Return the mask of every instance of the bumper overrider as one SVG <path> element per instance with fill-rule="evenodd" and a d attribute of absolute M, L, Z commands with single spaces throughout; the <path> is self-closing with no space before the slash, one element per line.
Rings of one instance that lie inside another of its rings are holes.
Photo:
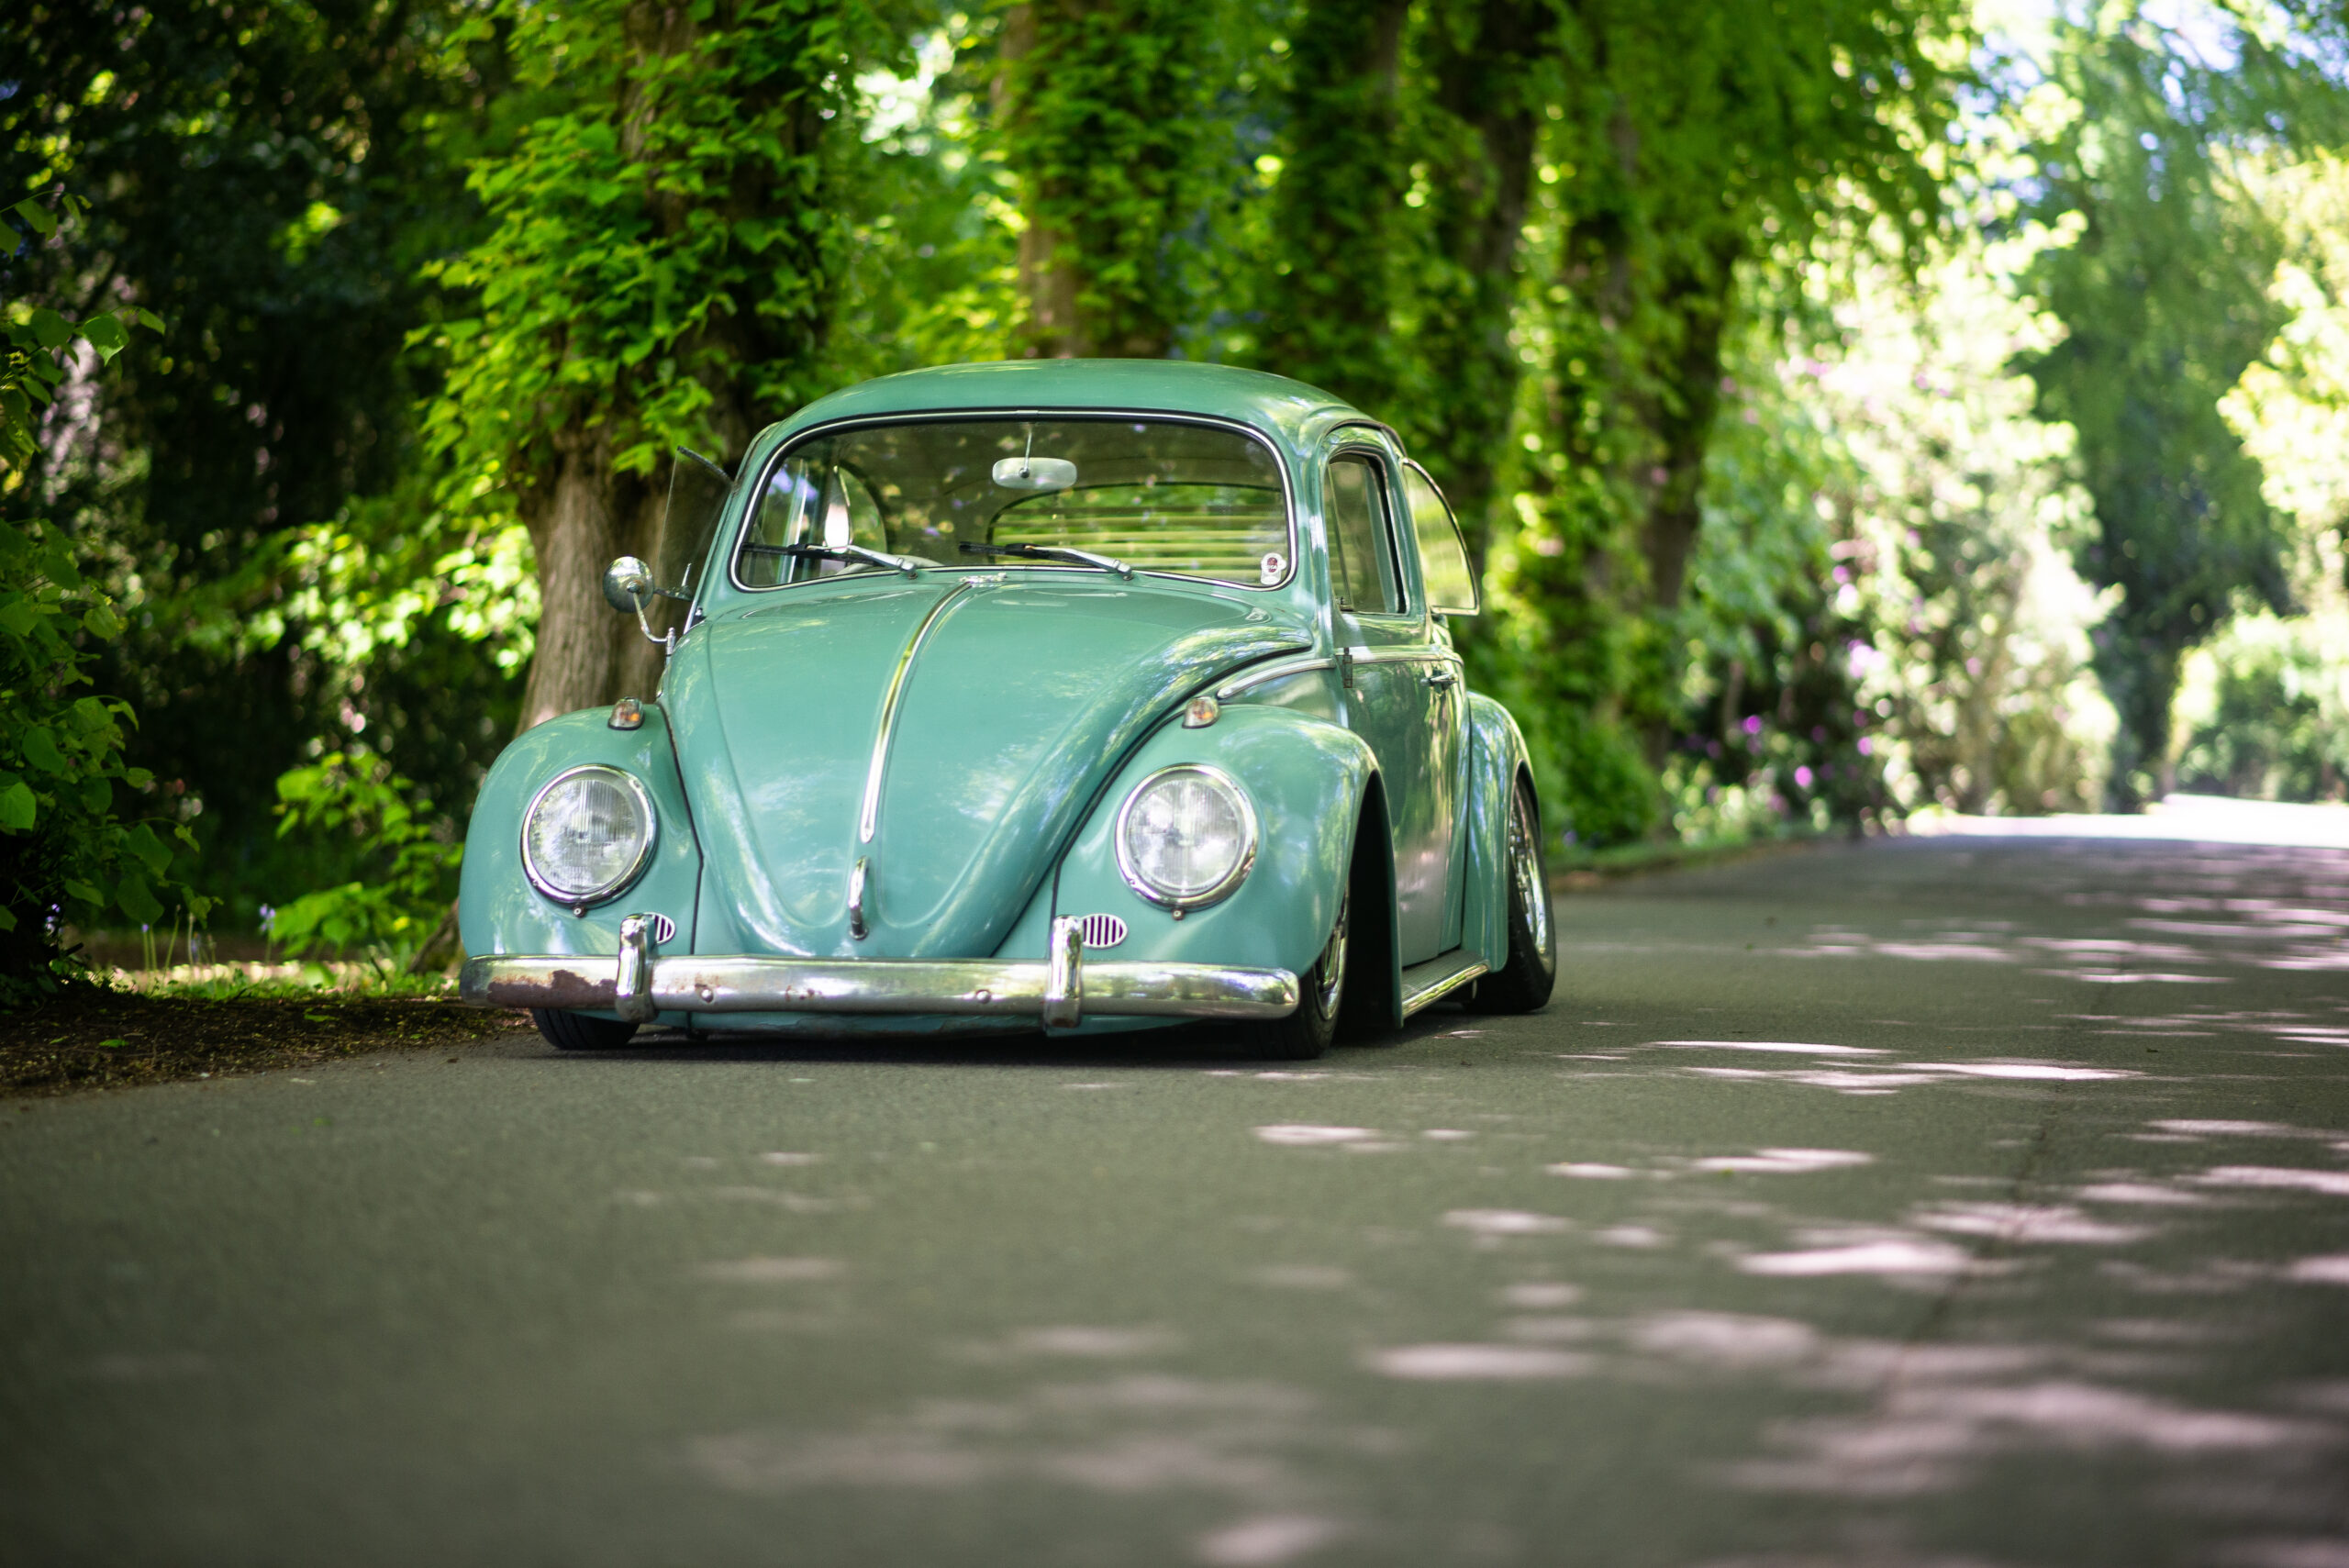
<path fill-rule="evenodd" d="M 621 921 L 617 959 L 575 955 L 484 955 L 466 962 L 459 984 L 462 1001 L 487 1006 L 608 1010 L 627 1020 L 644 1022 L 663 1012 L 806 1013 L 859 1015 L 1034 1017 L 1046 1028 L 1072 1028 L 1088 1016 L 1183 1018 L 1242 1021 L 1285 1018 L 1299 1005 L 1298 978 L 1290 971 L 1179 962 L 1087 961 L 1077 919 L 1054 919 L 1047 960 L 842 960 L 740 955 L 656 956 L 648 916 L 631 915 Z"/>

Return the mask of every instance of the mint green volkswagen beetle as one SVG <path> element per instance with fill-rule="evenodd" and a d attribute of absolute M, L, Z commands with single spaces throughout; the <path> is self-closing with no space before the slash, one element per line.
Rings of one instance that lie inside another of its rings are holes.
<path fill-rule="evenodd" d="M 1375 1032 L 1453 995 L 1485 1011 L 1537 1009 L 1551 994 L 1555 957 L 1536 801 L 1520 733 L 1501 706 L 1466 690 L 1446 617 L 1477 613 L 1477 593 L 1455 520 L 1391 429 L 1308 385 L 1269 374 L 1181 361 L 1046 361 L 953 366 L 885 377 L 824 398 L 759 437 L 733 479 L 681 457 L 670 531 L 697 540 L 672 584 L 625 557 L 606 576 L 606 594 L 670 650 L 657 698 L 554 718 L 512 743 L 486 779 L 470 829 L 460 904 L 468 1002 L 528 1009 L 557 1047 L 618 1047 L 648 1022 L 696 1031 L 1108 1031 L 1210 1019 L 1249 1031 L 1253 1054 L 1318 1056 L 1339 1031 Z"/>

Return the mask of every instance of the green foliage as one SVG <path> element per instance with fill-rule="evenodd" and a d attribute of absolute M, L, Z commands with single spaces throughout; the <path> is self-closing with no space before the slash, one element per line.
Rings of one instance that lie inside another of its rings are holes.
<path fill-rule="evenodd" d="M 1687 595 L 1669 623 L 1683 652 L 1675 721 L 1679 735 L 1663 772 L 1675 836 L 1700 839 L 1739 837 L 1788 822 L 1808 828 L 1882 823 L 1887 804 L 1870 714 L 1860 706 L 1859 691 L 1875 631 L 1852 591 L 1856 472 L 1809 388 L 1780 384 L 1770 354 L 1780 343 L 1755 331 L 1740 343 L 1732 388 L 1745 403 L 1740 415 L 1721 418 L 1709 444 L 1702 500 L 1704 517 Z"/>
<path fill-rule="evenodd" d="M 0 328 L 6 341 L 5 359 L 0 359 L 0 463 L 18 479 L 39 452 L 38 437 L 41 418 L 68 378 L 76 339 L 87 344 L 104 366 L 128 345 L 130 329 L 140 325 L 160 332 L 163 322 L 151 312 L 128 306 L 118 314 L 96 314 L 75 322 L 50 306 L 18 306 Z M 87 203 L 69 195 L 59 197 L 63 217 L 53 216 L 36 199 L 21 201 L 6 211 L 28 228 L 37 240 L 47 240 L 87 211 Z"/>
<path fill-rule="evenodd" d="M 76 689 L 91 684 L 86 641 L 115 639 L 124 628 L 111 599 L 88 581 L 68 538 L 45 521 L 0 521 L 0 1000 L 54 984 L 59 930 L 67 920 L 88 926 L 116 912 L 145 927 L 163 917 L 166 897 L 181 900 L 199 921 L 209 904 L 173 883 L 173 840 L 191 850 L 195 842 L 184 827 L 159 833 L 152 821 L 124 822 L 115 815 L 117 784 L 137 791 L 153 787 L 152 774 L 125 762 L 124 749 L 133 713 L 128 704 Z M 50 308 L 18 306 L 6 325 L 8 358 L 0 386 L 0 498 L 22 498 L 27 462 L 39 452 L 39 415 L 68 379 L 78 341 L 104 366 L 129 342 L 127 321 L 108 314 L 72 320 Z M 41 239 L 57 234 L 61 220 L 35 201 L 11 209 Z M 61 203 L 67 222 L 86 209 L 70 197 Z M 150 313 L 130 312 L 130 324 L 162 327 Z"/>
<path fill-rule="evenodd" d="M 1018 191 L 985 126 L 1000 17 L 955 13 L 920 42 L 915 74 L 901 78 L 878 70 L 863 79 L 871 102 L 852 196 L 850 263 L 829 344 L 837 372 L 845 381 L 929 365 L 1002 359 L 1018 352 L 1024 313 L 1019 284 Z"/>
<path fill-rule="evenodd" d="M 356 949 L 384 973 L 395 972 L 429 939 L 452 896 L 463 847 L 437 828 L 429 803 L 417 797 L 414 784 L 394 773 L 383 760 L 355 747 L 285 774 L 278 782 L 279 835 L 363 845 L 366 875 L 340 885 L 310 892 L 275 910 L 269 927 L 271 937 L 296 956 L 325 952 L 340 958 Z"/>
<path fill-rule="evenodd" d="M 70 317 L 140 308 L 171 320 L 173 331 L 154 351 L 119 357 L 105 378 L 77 380 L 26 481 L 126 624 L 119 637 L 91 644 L 93 681 L 137 707 L 128 760 L 152 772 L 173 815 L 203 829 L 195 877 L 238 917 L 308 870 L 273 832 L 273 782 L 312 741 L 361 734 L 446 800 L 465 797 L 510 729 L 514 681 L 436 614 L 354 669 L 331 662 L 340 638 L 314 631 L 290 591 L 309 585 L 293 536 L 399 492 L 418 466 L 412 406 L 435 382 L 432 365 L 402 350 L 406 335 L 437 308 L 419 264 L 457 243 L 477 221 L 458 161 L 497 144 L 517 107 L 494 45 L 445 49 L 447 28 L 470 0 L 189 0 L 164 7 L 23 0 L 0 33 L 0 204 L 62 183 L 105 196 L 85 222 L 0 258 L 6 294 Z M 411 508 L 376 540 L 387 566 L 420 514 Z"/>
<path fill-rule="evenodd" d="M 1286 128 L 1269 166 L 1275 172 L 1271 255 L 1254 362 L 1325 388 L 1369 410 L 1394 404 L 1402 373 L 1397 339 L 1384 328 L 1394 319 L 1407 252 L 1397 216 L 1411 178 L 1401 135 L 1403 35 L 1409 7 L 1405 0 L 1307 0 L 1293 28 Z"/>
<path fill-rule="evenodd" d="M 1870 630 L 1854 662 L 1864 669 L 1857 706 L 1870 711 L 1871 758 L 1883 767 L 1890 810 L 1938 807 L 2001 816 L 2093 809 L 2100 797 L 2106 706 L 2087 672 L 2087 628 L 2102 614 L 2095 594 L 2073 574 L 2063 545 L 2087 509 L 2067 470 L 2071 432 L 2032 418 L 2032 384 L 2010 367 L 2018 353 L 2043 348 L 2059 329 L 2014 297 L 2013 276 L 2045 234 L 1991 245 L 1969 226 L 1931 267 L 1911 279 L 1862 258 L 1832 309 L 1848 348 L 1832 359 L 1790 355 L 1788 381 L 1852 460 L 1853 482 L 1835 500 L 1851 528 L 1834 548 L 1836 592 Z"/>
<path fill-rule="evenodd" d="M 1799 284 L 1805 266 L 1874 224 L 1912 250 L 1935 229 L 1947 168 L 1940 143 L 1961 81 L 1965 27 L 1955 6 L 1900 6 L 1854 0 L 1778 10 L 1750 6 L 1590 6 L 1567 15 L 1553 45 L 1558 64 L 1534 123 L 1522 262 L 1533 293 L 1506 319 L 1483 307 L 1481 334 L 1447 329 L 1449 381 L 1429 385 L 1430 408 L 1473 411 L 1522 365 L 1532 378 L 1510 443 L 1467 414 L 1448 413 L 1437 441 L 1457 471 L 1497 470 L 1493 567 L 1527 623 L 1478 652 L 1489 678 L 1568 706 L 1599 695 L 1580 728 L 1619 736 L 1610 779 L 1636 757 L 1680 821 L 1720 789 L 1745 790 L 1809 819 L 1815 799 L 1849 819 L 1875 790 L 1857 758 L 1842 640 L 1859 630 L 1825 608 L 1825 566 L 1797 422 L 1772 424 L 1788 441 L 1754 447 L 1730 373 L 1746 321 L 1775 343 L 1791 329 L 1819 330 L 1818 305 Z M 1766 728 L 1793 749 L 1777 756 L 1720 714 L 1719 695 L 1774 702 Z M 1629 836 L 1666 818 L 1614 812 L 1612 831 Z M 1765 762 L 1784 787 L 1750 786 L 1744 769 Z M 1709 550 L 1708 530 L 1739 527 L 1727 550 Z"/>
<path fill-rule="evenodd" d="M 2221 632 L 2180 697 L 2180 717 L 2188 730 L 2176 770 L 2180 788 L 2248 798 L 2306 802 L 2340 799 L 2349 793 L 2349 645 L 2344 645 L 2344 629 L 2248 612 L 2238 616 Z"/>
<path fill-rule="evenodd" d="M 150 821 L 123 822 L 115 814 L 117 784 L 139 792 L 153 787 L 152 774 L 124 762 L 125 733 L 133 721 L 129 705 L 76 690 L 90 684 L 82 638 L 110 638 L 121 629 L 110 602 L 87 584 L 64 540 L 42 523 L 0 523 L 0 985 L 42 973 L 55 948 L 56 926 L 63 921 L 87 926 L 116 914 L 145 926 L 163 918 L 166 898 L 184 899 L 200 919 L 209 901 L 185 892 L 173 882 L 173 842 L 194 849 L 189 830 Z"/>
<path fill-rule="evenodd" d="M 2067 329 L 2065 340 L 2022 361 L 2039 389 L 2038 413 L 2076 429 L 2080 476 L 2095 507 L 2096 527 L 2076 550 L 2084 577 L 2120 589 L 2120 600 L 2098 633 L 2096 667 L 2121 717 L 2110 786 L 2115 806 L 2132 809 L 2166 791 L 2171 717 L 2182 653 L 2214 630 L 2240 589 L 2273 608 L 2289 603 L 2287 529 L 2262 495 L 2262 474 L 2219 407 L 2289 317 L 2268 291 L 2282 245 L 2274 220 L 2246 198 L 2230 164 L 2251 149 L 2306 135 L 2338 113 L 2313 65 L 2298 69 L 2268 53 L 2250 28 L 2232 28 L 2241 63 L 2230 71 L 2203 63 L 2199 50 L 2131 10 L 2109 28 L 2061 28 L 2055 76 L 2077 112 L 2036 149 L 2043 186 L 2031 216 L 2074 229 L 2073 242 L 2043 251 L 2028 283 Z"/>
<path fill-rule="evenodd" d="M 738 453 L 760 423 L 826 389 L 820 359 L 852 233 L 840 197 L 842 156 L 827 126 L 853 108 L 852 76 L 867 60 L 898 58 L 898 43 L 879 15 L 859 0 L 705 0 L 662 11 L 613 0 L 541 6 L 511 0 L 495 9 L 520 83 L 562 106 L 529 122 L 507 154 L 474 162 L 468 182 L 490 215 L 490 231 L 461 255 L 428 269 L 446 285 L 469 292 L 478 309 L 432 330 L 449 362 L 447 384 L 426 415 L 430 443 L 449 465 L 451 499 L 462 506 L 491 488 L 525 506 L 556 464 L 558 445 L 592 438 L 613 472 L 651 476 L 672 446 Z M 459 45 L 490 39 L 493 21 L 476 17 L 453 35 Z"/>

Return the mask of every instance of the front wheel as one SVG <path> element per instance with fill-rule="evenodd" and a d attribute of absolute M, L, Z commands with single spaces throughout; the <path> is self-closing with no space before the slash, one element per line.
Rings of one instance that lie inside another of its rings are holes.
<path fill-rule="evenodd" d="M 626 1046 L 637 1032 L 637 1023 L 601 1018 L 568 1010 L 533 1008 L 530 1015 L 543 1039 L 559 1049 L 569 1051 L 612 1050 Z"/>
<path fill-rule="evenodd" d="M 1508 943 L 1505 963 L 1476 982 L 1466 1002 L 1471 1010 L 1482 1013 L 1531 1012 L 1544 1006 L 1552 995 L 1555 974 L 1555 936 L 1536 805 L 1529 785 L 1520 778 L 1513 789 L 1508 828 Z"/>
<path fill-rule="evenodd" d="M 1349 947 L 1349 893 L 1341 896 L 1333 931 L 1315 962 L 1299 979 L 1300 999 L 1297 1009 L 1286 1018 L 1254 1027 L 1250 1042 L 1252 1054 L 1274 1060 L 1311 1060 L 1324 1055 L 1334 1037 L 1342 1002 Z"/>

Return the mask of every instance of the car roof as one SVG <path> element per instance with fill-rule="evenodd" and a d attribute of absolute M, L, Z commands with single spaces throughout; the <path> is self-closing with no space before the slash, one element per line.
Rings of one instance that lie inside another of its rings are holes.
<path fill-rule="evenodd" d="M 871 380 L 825 396 L 798 410 L 780 428 L 785 435 L 841 418 L 962 409 L 1107 409 L 1207 415 L 1242 421 L 1302 451 L 1332 425 L 1366 421 L 1368 417 L 1331 395 L 1302 382 L 1264 372 L 1184 360 L 1039 359 L 958 364 L 912 371 Z"/>

